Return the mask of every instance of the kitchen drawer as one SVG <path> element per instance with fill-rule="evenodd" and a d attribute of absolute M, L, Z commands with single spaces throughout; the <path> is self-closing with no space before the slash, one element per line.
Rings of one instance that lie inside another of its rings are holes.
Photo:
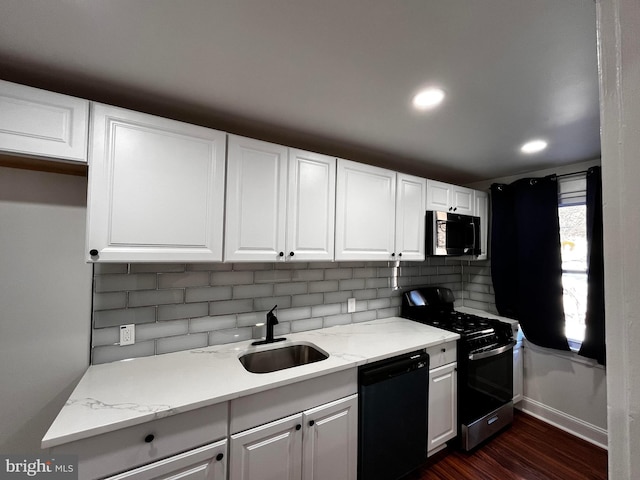
<path fill-rule="evenodd" d="M 449 363 L 456 362 L 456 341 L 452 341 L 427 348 L 427 352 L 430 357 L 429 368 L 433 369 Z"/>
<path fill-rule="evenodd" d="M 228 403 L 223 403 L 159 419 L 55 447 L 51 448 L 51 454 L 67 453 L 77 455 L 79 462 L 79 478 L 90 479 L 100 478 L 153 462 L 221 439 L 227 436 L 228 428 Z"/>

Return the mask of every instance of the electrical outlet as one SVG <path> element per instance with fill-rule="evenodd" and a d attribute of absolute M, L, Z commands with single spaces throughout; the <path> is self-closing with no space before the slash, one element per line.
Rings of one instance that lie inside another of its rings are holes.
<path fill-rule="evenodd" d="M 347 313 L 352 313 L 356 311 L 356 299 L 354 298 L 349 298 L 347 302 Z"/>
<path fill-rule="evenodd" d="M 135 343 L 135 324 L 131 324 L 127 325 L 120 325 L 120 346 L 131 345 Z"/>

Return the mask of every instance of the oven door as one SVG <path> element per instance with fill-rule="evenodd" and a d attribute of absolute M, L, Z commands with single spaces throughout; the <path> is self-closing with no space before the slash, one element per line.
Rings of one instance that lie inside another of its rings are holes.
<path fill-rule="evenodd" d="M 461 413 L 461 422 L 467 425 L 508 403 L 512 401 L 513 395 L 513 347 L 517 342 L 513 341 L 489 351 L 469 352 L 465 360 L 466 366 L 466 377 L 462 379 L 460 401 Z"/>

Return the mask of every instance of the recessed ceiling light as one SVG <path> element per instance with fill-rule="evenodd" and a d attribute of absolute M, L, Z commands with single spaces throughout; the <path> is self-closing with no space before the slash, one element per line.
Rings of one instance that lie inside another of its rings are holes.
<path fill-rule="evenodd" d="M 526 143 L 522 145 L 520 149 L 522 153 L 529 154 L 537 153 L 545 149 L 548 145 L 546 141 L 537 139 L 539 140 L 533 140 Z"/>
<path fill-rule="evenodd" d="M 431 87 L 423 90 L 416 94 L 413 99 L 413 105 L 415 109 L 421 110 L 425 110 L 433 108 L 439 105 L 443 101 L 445 94 L 443 90 L 435 87 Z"/>

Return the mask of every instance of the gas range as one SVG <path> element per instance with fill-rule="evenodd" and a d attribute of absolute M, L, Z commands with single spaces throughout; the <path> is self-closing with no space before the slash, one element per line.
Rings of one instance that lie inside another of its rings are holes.
<path fill-rule="evenodd" d="M 403 296 L 401 311 L 401 316 L 410 319 L 460 334 L 461 338 L 461 345 L 468 351 L 482 351 L 489 350 L 509 344 L 513 339 L 511 326 L 496 319 L 491 319 L 471 314 L 455 311 L 453 293 L 449 289 L 441 287 L 425 287 L 425 288 L 408 291 Z"/>
<path fill-rule="evenodd" d="M 471 450 L 510 424 L 513 418 L 513 347 L 515 343 L 511 325 L 498 320 L 455 311 L 454 306 L 454 295 L 450 289 L 442 287 L 424 287 L 404 292 L 402 296 L 401 316 L 416 321 L 458 333 L 460 337 L 457 344 L 457 385 L 458 425 L 458 445 L 465 450 Z"/>

